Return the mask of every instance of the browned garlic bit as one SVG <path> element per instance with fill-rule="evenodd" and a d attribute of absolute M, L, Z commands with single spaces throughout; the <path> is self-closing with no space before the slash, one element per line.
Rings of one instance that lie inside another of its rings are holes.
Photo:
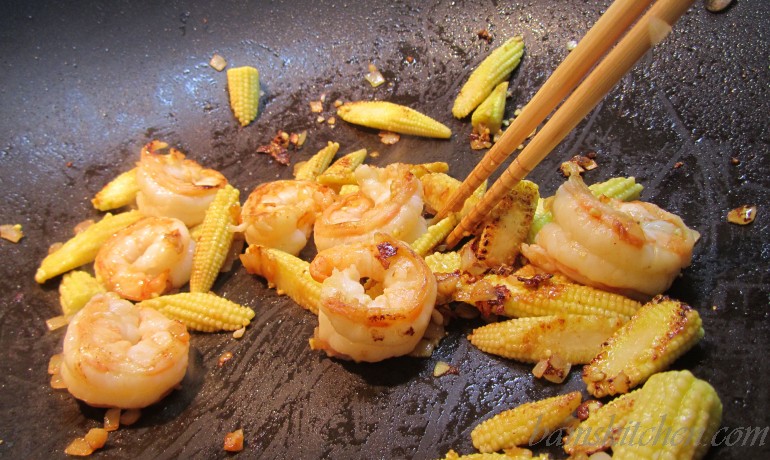
<path fill-rule="evenodd" d="M 217 365 L 218 367 L 222 367 L 229 361 L 233 358 L 233 353 L 229 351 L 228 351 L 224 353 L 219 357 Z"/>
<path fill-rule="evenodd" d="M 379 133 L 380 141 L 384 144 L 388 145 L 392 145 L 396 143 L 400 140 L 400 135 L 396 133 L 387 131 L 380 131 Z"/>
<path fill-rule="evenodd" d="M 385 80 L 383 76 L 379 71 L 375 65 L 370 63 L 368 67 L 369 72 L 366 74 L 365 79 L 370 83 L 372 87 L 377 87 L 383 84 Z"/>
<path fill-rule="evenodd" d="M 0 226 L 0 237 L 9 241 L 16 243 L 21 240 L 23 236 L 22 227 L 20 224 L 4 224 Z"/>
<path fill-rule="evenodd" d="M 239 429 L 233 432 L 227 433 L 224 439 L 224 450 L 228 452 L 239 452 L 243 450 L 244 446 L 244 434 L 242 429 Z"/>
<path fill-rule="evenodd" d="M 552 354 L 548 358 L 537 363 L 533 369 L 533 374 L 538 378 L 544 378 L 553 383 L 562 383 L 568 375 L 572 365 L 556 354 Z"/>
<path fill-rule="evenodd" d="M 739 225 L 747 225 L 754 221 L 757 211 L 757 205 L 743 205 L 728 212 L 727 220 L 731 223 Z"/>
<path fill-rule="evenodd" d="M 440 377 L 444 375 L 450 374 L 454 374 L 456 375 L 460 373 L 458 368 L 447 363 L 443 361 L 438 361 L 435 366 L 433 373 L 434 377 Z"/>
<path fill-rule="evenodd" d="M 227 66 L 227 62 L 224 57 L 220 55 L 215 53 L 212 57 L 209 63 L 210 66 L 216 70 L 220 72 Z"/>

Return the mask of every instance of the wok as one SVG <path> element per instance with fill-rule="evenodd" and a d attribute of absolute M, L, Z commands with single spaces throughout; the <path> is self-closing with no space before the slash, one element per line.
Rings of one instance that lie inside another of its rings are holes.
<path fill-rule="evenodd" d="M 291 156 L 292 164 L 307 158 L 332 139 L 346 152 L 363 147 L 382 153 L 370 163 L 447 161 L 454 176 L 464 178 L 481 155 L 468 149 L 469 121 L 452 119 L 451 102 L 472 68 L 507 36 L 523 34 L 527 49 L 522 63 L 512 76 L 508 113 L 528 100 L 567 53 L 567 42 L 580 37 L 608 5 L 606 1 L 323 1 L 190 1 L 52 2 L 11 0 L 0 3 L 0 145 L 1 223 L 21 223 L 26 236 L 17 244 L 0 240 L 0 456 L 7 458 L 58 458 L 71 440 L 100 425 L 103 413 L 49 387 L 46 369 L 49 357 L 60 350 L 63 331 L 47 332 L 44 320 L 59 314 L 57 280 L 38 286 L 32 276 L 51 243 L 67 239 L 78 221 L 100 217 L 88 201 L 108 180 L 135 165 L 140 147 L 151 139 L 163 139 L 201 163 L 221 171 L 245 195 L 260 182 L 291 177 L 291 169 L 254 152 L 280 130 L 309 133 L 305 147 Z M 585 175 L 589 182 L 630 174 L 646 186 L 642 197 L 678 214 L 701 234 L 692 264 L 674 284 L 669 293 L 699 309 L 707 336 L 674 365 L 712 383 L 724 403 L 723 436 L 708 458 L 767 458 L 769 439 L 739 435 L 770 426 L 768 387 L 770 250 L 767 207 L 770 184 L 769 2 L 741 0 L 721 14 L 708 13 L 698 1 L 676 26 L 673 34 L 642 61 L 530 176 L 547 196 L 562 182 L 557 165 L 573 155 L 596 151 L 599 168 Z M 191 367 L 181 389 L 145 411 L 137 424 L 111 434 L 107 446 L 95 455 L 104 458 L 223 458 L 223 434 L 242 427 L 246 434 L 246 458 L 439 458 L 452 448 L 463 454 L 473 452 L 469 432 L 479 421 L 519 403 L 584 388 L 576 368 L 562 386 L 534 379 L 527 365 L 487 355 L 471 347 L 464 336 L 479 323 L 456 321 L 431 359 L 400 358 L 377 364 L 356 364 L 330 359 L 308 348 L 316 319 L 239 266 L 218 280 L 215 292 L 254 309 L 258 315 L 240 341 L 227 334 L 193 334 Z M 318 123 L 307 103 L 326 94 L 326 116 L 332 115 L 331 100 L 377 99 L 405 104 L 429 114 L 453 128 L 453 139 L 444 142 L 405 136 L 394 146 L 381 145 L 376 132 L 344 124 Z M 207 66 L 216 51 L 233 66 L 250 65 L 259 68 L 264 95 L 257 121 L 240 129 L 228 106 L 225 75 Z M 727 210 L 747 203 L 760 205 L 757 220 L 746 227 L 726 223 Z M 381 70 L 388 84 L 373 89 L 363 78 L 370 61 Z M 436 378 L 431 373 L 438 359 L 459 367 L 459 374 Z M 220 368 L 217 359 L 228 350 L 235 358 Z M 485 28 L 494 36 L 491 45 L 476 36 Z"/>

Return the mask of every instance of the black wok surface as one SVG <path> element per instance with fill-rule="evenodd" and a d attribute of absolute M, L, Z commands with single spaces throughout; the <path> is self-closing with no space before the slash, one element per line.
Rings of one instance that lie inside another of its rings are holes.
<path fill-rule="evenodd" d="M 306 146 L 292 156 L 292 164 L 307 158 L 332 139 L 345 153 L 364 147 L 382 153 L 369 163 L 448 161 L 456 178 L 466 175 L 481 155 L 468 149 L 469 121 L 451 118 L 453 98 L 473 67 L 507 36 L 523 34 L 527 49 L 521 66 L 513 75 L 509 113 L 528 100 L 565 55 L 568 40 L 579 39 L 609 3 L 604 1 L 286 1 L 52 2 L 8 0 L 0 4 L 0 223 L 21 223 L 26 237 L 18 244 L 0 241 L 0 406 L 0 458 L 61 458 L 70 440 L 101 424 L 103 410 L 90 408 L 49 387 L 46 369 L 50 355 L 60 351 L 63 331 L 47 332 L 44 320 L 58 314 L 58 278 L 39 286 L 32 278 L 50 243 L 67 239 L 78 221 L 99 217 L 89 200 L 106 182 L 135 163 L 141 145 L 154 138 L 163 139 L 206 166 L 220 170 L 245 195 L 260 182 L 291 177 L 291 170 L 254 151 L 279 131 L 309 131 Z M 675 27 L 675 33 L 648 55 L 530 176 L 548 196 L 562 180 L 556 166 L 571 156 L 595 150 L 600 168 L 584 175 L 589 183 L 618 175 L 633 175 L 646 187 L 642 197 L 676 213 L 702 234 L 691 267 L 685 270 L 669 292 L 700 310 L 706 338 L 675 364 L 712 383 L 724 403 L 723 435 L 708 458 L 767 458 L 770 439 L 745 437 L 739 431 L 770 426 L 768 387 L 770 250 L 767 207 L 770 190 L 770 74 L 769 1 L 741 0 L 720 15 L 706 12 L 699 0 Z M 113 433 L 98 458 L 221 458 L 224 433 L 244 428 L 247 458 L 440 458 L 452 447 L 461 453 L 473 453 L 469 432 L 481 420 L 520 403 L 584 388 L 577 368 L 562 386 L 533 379 L 530 366 L 486 355 L 471 347 L 464 336 L 478 323 L 455 322 L 432 359 L 400 358 L 377 364 L 354 364 L 332 360 L 308 348 L 316 319 L 239 266 L 216 282 L 217 293 L 253 308 L 258 314 L 242 340 L 227 333 L 192 336 L 192 363 L 182 389 L 146 411 L 138 424 Z M 376 132 L 338 122 L 335 127 L 317 123 L 307 103 L 326 93 L 326 117 L 334 100 L 381 99 L 409 105 L 446 123 L 454 132 L 449 142 L 406 137 L 393 146 L 380 145 Z M 207 66 L 216 51 L 233 66 L 251 65 L 260 69 L 263 94 L 259 119 L 243 129 L 236 124 L 228 105 L 225 75 Z M 756 222 L 744 227 L 726 223 L 727 210 L 747 203 L 760 205 Z M 362 79 L 371 61 L 381 69 L 388 83 L 374 90 Z M 459 367 L 459 374 L 434 379 L 431 371 L 439 359 Z M 495 37 L 491 46 L 476 36 L 484 27 Z M 228 350 L 235 358 L 220 369 L 216 359 Z"/>

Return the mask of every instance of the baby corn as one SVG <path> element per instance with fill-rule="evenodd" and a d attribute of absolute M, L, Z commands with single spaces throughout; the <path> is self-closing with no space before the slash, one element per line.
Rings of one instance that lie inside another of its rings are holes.
<path fill-rule="evenodd" d="M 573 315 L 563 315 L 513 319 L 486 325 L 475 329 L 468 338 L 471 343 L 482 351 L 515 360 L 534 363 L 548 358 L 553 354 L 558 355 L 570 364 L 584 364 L 590 362 L 600 350 L 602 345 L 623 323 L 621 319 L 607 316 Z"/>
<path fill-rule="evenodd" d="M 638 311 L 629 322 L 617 331 L 603 346 L 599 354 L 583 370 L 583 379 L 587 385 L 588 392 L 597 397 L 627 392 L 644 381 L 653 374 L 666 368 L 676 359 L 695 345 L 704 335 L 701 319 L 697 311 L 684 303 L 661 296 L 657 296 Z"/>
<path fill-rule="evenodd" d="M 234 331 L 249 325 L 251 319 L 255 316 L 255 312 L 250 308 L 235 303 L 212 293 L 196 292 L 198 293 L 182 293 L 162 296 L 140 302 L 138 306 L 154 308 L 169 318 L 180 321 L 190 329 L 203 332 Z"/>
<path fill-rule="evenodd" d="M 453 105 L 452 114 L 459 119 L 465 117 L 484 101 L 496 86 L 508 78 L 513 70 L 517 67 L 524 52 L 524 43 L 522 37 L 518 36 L 510 39 L 489 54 L 471 74 L 467 81 L 461 89 Z"/>
<path fill-rule="evenodd" d="M 410 172 L 418 178 L 420 178 L 426 174 L 437 173 L 445 173 L 448 171 L 449 167 L 448 163 L 444 162 L 431 162 L 433 163 L 410 164 Z"/>
<path fill-rule="evenodd" d="M 275 287 L 280 294 L 286 294 L 299 305 L 317 315 L 320 302 L 321 284 L 311 277 L 309 271 L 309 263 L 297 257 L 279 250 L 251 244 L 240 258 L 247 272 L 264 277 L 268 282 L 269 286 Z"/>
<path fill-rule="evenodd" d="M 516 317 L 546 316 L 572 314 L 617 317 L 625 322 L 641 307 L 640 303 L 620 295 L 573 283 L 558 275 L 543 278 L 518 276 L 515 274 L 509 277 L 491 274 L 472 282 L 465 281 L 454 295 L 454 300 L 466 302 L 475 306 L 484 313 Z M 484 298 L 489 292 L 494 293 L 494 297 Z"/>
<path fill-rule="evenodd" d="M 475 133 L 482 133 L 488 129 L 491 137 L 499 131 L 500 131 L 504 114 L 507 95 L 508 82 L 504 81 L 496 86 L 492 92 L 486 98 L 474 111 L 471 118 L 471 124 Z"/>
<path fill-rule="evenodd" d="M 582 422 L 565 438 L 564 449 L 567 454 L 574 456 L 580 454 L 590 454 L 608 449 L 617 439 L 629 420 L 631 412 L 642 393 L 643 389 L 638 389 L 619 397 L 602 406 L 597 410 L 591 412 L 587 419 Z"/>
<path fill-rule="evenodd" d="M 436 252 L 425 257 L 425 261 L 426 263 L 434 274 L 441 273 L 450 273 L 461 270 L 461 256 L 457 251 L 443 253 Z"/>
<path fill-rule="evenodd" d="M 254 67 L 244 66 L 245 67 L 231 68 L 227 70 L 227 77 L 230 102 L 231 107 L 236 118 L 242 126 L 246 126 L 256 118 L 258 111 L 260 87 L 258 70 Z"/>
<path fill-rule="evenodd" d="M 449 451 L 443 460 L 548 460 L 551 458 L 546 454 L 533 456 L 532 452 L 527 449 L 508 449 L 503 453 L 474 453 L 472 454 L 460 455 L 453 450 Z"/>
<path fill-rule="evenodd" d="M 449 215 L 440 221 L 430 226 L 427 231 L 411 244 L 413 250 L 422 257 L 427 256 L 431 250 L 441 243 L 448 236 L 458 223 L 458 218 L 454 215 Z"/>
<path fill-rule="evenodd" d="M 658 458 L 665 459 L 698 459 L 703 457 L 711 444 L 712 439 L 719 428 L 722 415 L 722 404 L 714 388 L 705 381 L 696 378 L 687 370 L 659 373 L 649 378 L 628 417 L 626 427 L 620 437 L 613 445 L 613 459 L 617 460 Z"/>
<path fill-rule="evenodd" d="M 384 101 L 360 101 L 344 103 L 337 110 L 337 114 L 347 122 L 372 128 L 404 134 L 445 139 L 451 137 L 451 131 L 448 127 L 433 119 L 413 109 L 400 105 Z"/>
<path fill-rule="evenodd" d="M 45 257 L 35 275 L 35 280 L 41 284 L 56 276 L 93 261 L 102 245 L 115 233 L 139 220 L 143 216 L 136 210 L 113 215 L 108 213 L 98 222 L 92 225 L 63 244 L 59 249 Z"/>
<path fill-rule="evenodd" d="M 296 180 L 302 180 L 315 181 L 318 176 L 328 168 L 332 160 L 340 147 L 338 143 L 329 141 L 325 147 L 318 152 L 306 162 L 298 165 L 294 175 Z"/>
<path fill-rule="evenodd" d="M 367 155 L 367 149 L 360 149 L 343 156 L 333 163 L 316 178 L 316 182 L 335 188 L 337 191 L 342 185 L 349 184 L 356 184 L 354 173 L 355 169 L 363 163 Z"/>
<path fill-rule="evenodd" d="M 107 211 L 129 205 L 135 201 L 139 188 L 136 178 L 136 167 L 119 175 L 100 190 L 92 200 L 93 207 L 101 211 Z"/>
<path fill-rule="evenodd" d="M 521 405 L 515 408 L 500 413 L 476 426 L 471 433 L 471 438 L 474 446 L 483 453 L 494 452 L 507 448 L 533 444 L 559 427 L 563 421 L 575 411 L 581 402 L 581 394 L 577 391 Z"/>
<path fill-rule="evenodd" d="M 70 316 L 79 311 L 95 294 L 106 292 L 105 288 L 91 275 L 87 272 L 78 270 L 67 273 L 63 276 L 59 286 L 60 302 L 64 316 Z"/>
<path fill-rule="evenodd" d="M 234 233 L 230 226 L 236 225 L 240 207 L 238 190 L 228 184 L 218 191 L 213 201 L 209 206 L 200 229 L 196 231 L 196 244 L 192 262 L 192 269 L 190 281 L 190 292 L 209 292 L 226 258 L 234 237 Z"/>

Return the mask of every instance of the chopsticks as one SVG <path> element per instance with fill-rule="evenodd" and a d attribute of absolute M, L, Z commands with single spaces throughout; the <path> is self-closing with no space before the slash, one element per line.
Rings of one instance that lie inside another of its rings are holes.
<path fill-rule="evenodd" d="M 658 0 L 581 83 L 484 195 L 483 199 L 466 215 L 446 240 L 447 247 L 452 248 L 463 238 L 471 233 L 504 195 L 514 187 L 563 140 L 650 48 L 665 39 L 674 24 L 694 0 Z M 458 208 L 482 182 L 490 176 L 576 85 L 649 4 L 651 0 L 616 0 L 599 19 L 577 46 L 558 67 L 497 142 L 468 176 L 436 217 L 441 218 Z"/>

